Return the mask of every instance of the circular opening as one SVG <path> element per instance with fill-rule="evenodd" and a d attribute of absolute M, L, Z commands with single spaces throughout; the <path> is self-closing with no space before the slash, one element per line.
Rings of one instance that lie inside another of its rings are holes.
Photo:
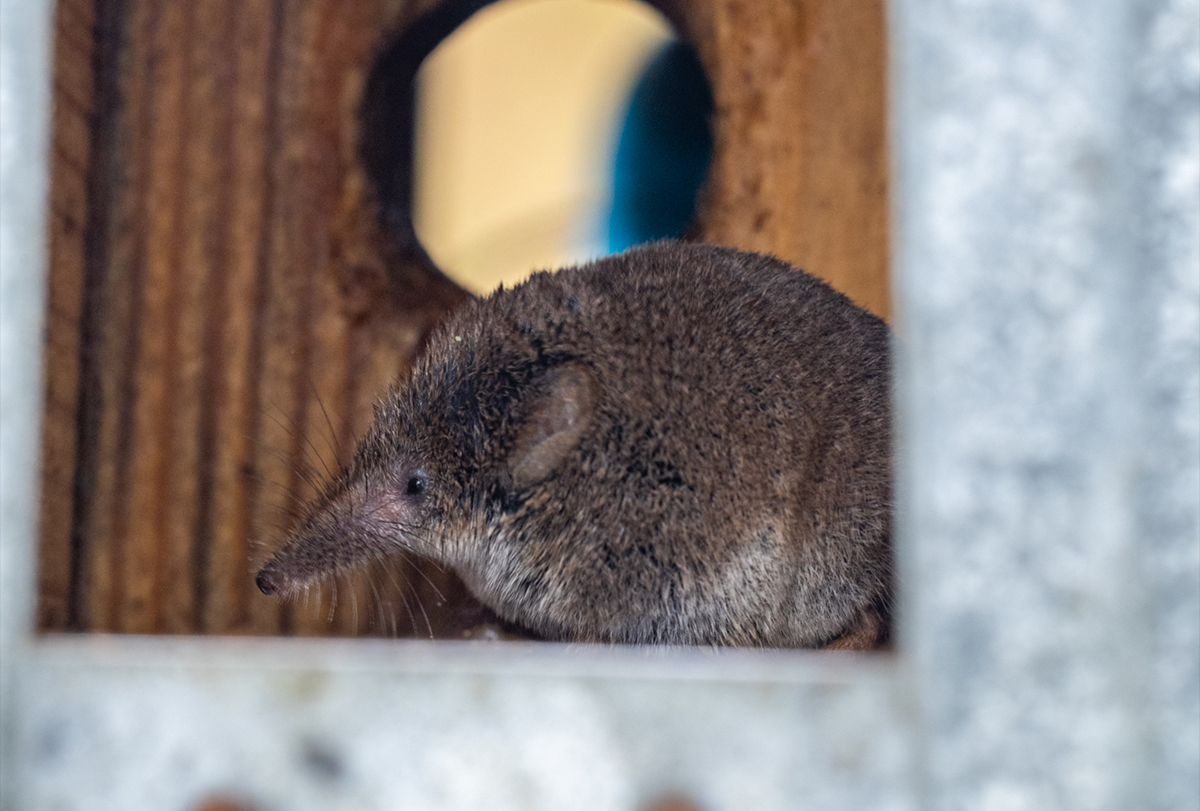
<path fill-rule="evenodd" d="M 446 275 L 477 294 L 518 281 L 534 270 L 561 266 L 623 250 L 637 243 L 683 234 L 695 216 L 697 195 L 705 179 L 712 150 L 710 89 L 695 55 L 654 7 L 634 0 L 503 0 L 481 7 L 479 2 L 438 9 L 439 25 L 421 20 L 411 31 L 425 31 L 423 44 L 407 33 L 410 65 L 410 131 L 399 136 L 410 139 L 408 171 L 384 171 L 393 183 L 408 183 L 393 196 L 403 210 L 394 217 Z M 394 116 L 384 126 L 404 127 L 403 118 Z M 405 160 L 402 147 L 394 159 Z"/>

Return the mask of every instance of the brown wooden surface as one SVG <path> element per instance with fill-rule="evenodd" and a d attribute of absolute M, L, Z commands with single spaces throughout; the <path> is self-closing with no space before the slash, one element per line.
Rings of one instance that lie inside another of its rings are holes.
<path fill-rule="evenodd" d="M 774 254 L 824 279 L 864 307 L 886 318 L 889 314 L 886 107 L 886 50 L 883 0 L 772 0 L 713 0 L 709 3 L 683 4 L 692 40 L 696 42 L 712 83 L 716 108 L 714 165 L 710 175 L 703 239 L 710 242 Z"/>
<path fill-rule="evenodd" d="M 370 419 L 372 402 L 410 365 L 422 337 L 456 298 L 385 241 L 357 154 L 359 101 L 373 57 L 410 19 L 436 3 L 399 0 L 214 0 L 202 3 L 132 0 L 70 0 L 59 5 L 51 208 L 51 258 L 39 617 L 41 629 L 164 633 L 453 634 L 462 586 L 435 568 L 398 561 L 369 577 L 343 578 L 331 585 L 290 606 L 256 593 L 250 573 L 279 539 L 301 499 L 344 458 Z M 887 315 L 883 14 L 881 2 L 695 0 L 662 5 L 700 51 L 714 87 L 717 154 L 705 198 L 702 232 L 709 241 L 777 254 L 831 281 L 864 306 Z"/>
<path fill-rule="evenodd" d="M 89 0 L 60 4 L 56 20 L 53 130 L 51 156 L 52 171 L 49 222 L 50 252 L 54 268 L 49 277 L 45 367 L 46 376 L 45 429 L 43 440 L 42 500 L 41 523 L 43 541 L 39 548 L 39 626 L 46 628 L 65 628 L 71 621 L 72 562 L 71 543 L 78 437 L 80 358 L 86 230 L 89 210 L 88 192 L 92 150 L 95 91 L 92 66 L 95 16 Z"/>

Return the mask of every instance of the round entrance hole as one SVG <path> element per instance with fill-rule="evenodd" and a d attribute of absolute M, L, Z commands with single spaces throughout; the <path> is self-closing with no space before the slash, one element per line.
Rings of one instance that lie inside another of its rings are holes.
<path fill-rule="evenodd" d="M 696 56 L 655 8 L 635 0 L 503 0 L 489 4 L 469 3 L 439 10 L 441 31 L 426 23 L 425 57 L 411 73 L 410 171 L 392 171 L 388 177 L 410 185 L 393 196 L 403 205 L 393 216 L 445 274 L 470 292 L 481 293 L 519 281 L 532 271 L 581 262 L 644 242 L 683 235 L 696 216 L 696 200 L 711 161 L 711 91 Z"/>

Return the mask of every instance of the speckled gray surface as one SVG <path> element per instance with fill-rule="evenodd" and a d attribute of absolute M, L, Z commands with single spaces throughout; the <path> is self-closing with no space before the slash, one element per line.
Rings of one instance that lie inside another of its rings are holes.
<path fill-rule="evenodd" d="M 1197 330 L 1197 29 L 1200 19 L 1195 2 L 900 2 L 893 4 L 898 67 L 899 247 L 903 403 L 901 484 L 909 615 L 907 635 L 915 653 L 927 771 L 923 804 L 931 808 L 1012 809 L 1194 807 L 1197 800 L 1198 488 Z"/>
<path fill-rule="evenodd" d="M 610 651 L 559 647 L 233 640 L 29 639 L 42 290 L 48 5 L 44 0 L 0 0 L 0 593 L 1 784 L 4 809 L 193 809 L 204 796 L 239 795 L 262 809 L 631 809 L 667 792 L 691 793 L 706 811 L 733 809 L 1179 809 L 1200 807 L 1200 9 L 1196 0 L 896 0 L 892 4 L 900 455 L 901 652 L 891 658 L 803 654 Z"/>
<path fill-rule="evenodd" d="M 329 643 L 316 648 L 296 641 L 210 640 L 196 643 L 130 638 L 44 646 L 22 700 L 27 719 L 20 765 L 37 808 L 94 810 L 191 809 L 201 796 L 221 793 L 253 799 L 255 808 L 297 811 L 418 809 L 631 811 L 670 793 L 686 793 L 704 809 L 785 810 L 799 808 L 911 810 L 912 751 L 900 708 L 905 705 L 892 663 L 791 653 L 719 656 L 694 651 L 659 657 L 557 646 L 520 646 L 512 651 L 466 643 Z"/>
<path fill-rule="evenodd" d="M 1144 570 L 1152 608 L 1150 653 L 1152 666 L 1147 678 L 1150 743 L 1148 784 L 1154 788 L 1155 807 L 1164 810 L 1200 807 L 1200 646 L 1196 637 L 1200 605 L 1200 516 L 1195 505 L 1200 495 L 1200 13 L 1195 2 L 1176 1 L 1148 4 L 1137 17 L 1138 57 L 1134 74 L 1133 135 L 1140 184 L 1135 204 L 1140 217 L 1136 259 L 1148 289 L 1143 373 L 1145 390 L 1141 421 L 1146 427 L 1138 522 L 1146 554 Z"/>
<path fill-rule="evenodd" d="M 46 164 L 50 77 L 47 67 L 50 33 L 50 4 L 44 1 L 0 0 L 0 807 L 15 808 L 12 794 L 17 779 L 10 771 L 14 729 L 12 703 L 21 637 L 26 633 L 32 610 L 32 558 L 34 546 L 38 430 L 42 391 L 40 368 L 44 307 Z"/>

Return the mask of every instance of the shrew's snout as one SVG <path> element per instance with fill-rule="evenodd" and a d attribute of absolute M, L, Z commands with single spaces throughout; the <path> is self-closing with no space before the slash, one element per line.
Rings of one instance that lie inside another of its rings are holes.
<path fill-rule="evenodd" d="M 319 580 L 355 569 L 400 547 L 397 526 L 412 520 L 413 508 L 409 501 L 422 499 L 422 494 L 397 497 L 382 489 L 378 497 L 369 500 L 362 487 L 347 485 L 331 497 L 326 497 L 291 533 L 286 543 L 261 566 L 254 579 L 257 588 L 265 595 L 289 595 Z"/>
<path fill-rule="evenodd" d="M 261 592 L 266 595 L 270 595 L 275 594 L 279 589 L 281 584 L 279 575 L 272 571 L 270 567 L 268 565 L 259 571 L 255 579 L 255 583 Z"/>

